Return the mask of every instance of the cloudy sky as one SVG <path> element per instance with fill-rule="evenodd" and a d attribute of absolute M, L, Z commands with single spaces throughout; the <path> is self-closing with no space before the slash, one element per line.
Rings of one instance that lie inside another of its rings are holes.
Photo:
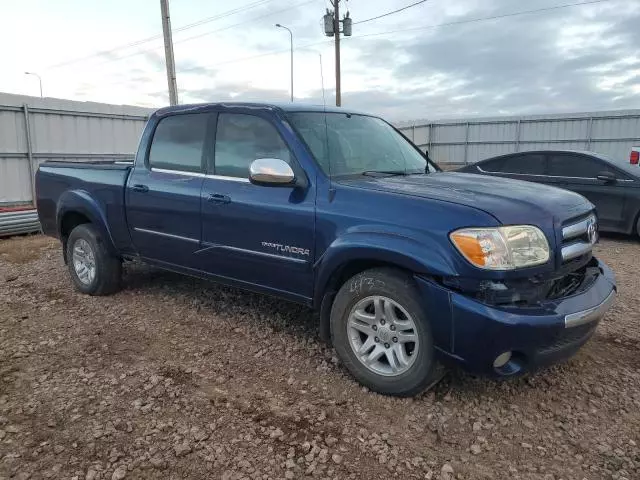
<path fill-rule="evenodd" d="M 640 108 L 640 0 L 432 0 L 379 19 L 357 23 L 411 4 L 417 0 L 342 0 L 341 11 L 349 10 L 354 23 L 352 37 L 343 39 L 342 60 L 343 105 L 384 115 L 393 120 L 583 111 Z M 38 80 L 24 71 L 38 72 L 42 77 L 45 96 L 156 107 L 168 103 L 159 0 L 0 0 L 2 15 L 0 92 L 38 95 Z M 281 22 L 294 32 L 295 100 L 322 104 L 320 56 L 327 104 L 335 102 L 333 40 L 323 35 L 321 20 L 330 0 L 174 0 L 170 2 L 180 103 L 232 100 L 289 100 L 289 33 L 273 25 Z"/>

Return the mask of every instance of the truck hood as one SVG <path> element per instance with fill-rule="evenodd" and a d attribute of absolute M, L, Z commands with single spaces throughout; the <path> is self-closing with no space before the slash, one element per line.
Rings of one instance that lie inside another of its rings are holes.
<path fill-rule="evenodd" d="M 432 199 L 460 204 L 479 209 L 488 213 L 504 224 L 528 223 L 539 218 L 554 218 L 561 221 L 586 213 L 595 207 L 581 195 L 566 190 L 535 183 L 496 177 L 454 172 L 440 172 L 427 174 L 385 177 L 364 177 L 341 182 L 351 186 Z"/>

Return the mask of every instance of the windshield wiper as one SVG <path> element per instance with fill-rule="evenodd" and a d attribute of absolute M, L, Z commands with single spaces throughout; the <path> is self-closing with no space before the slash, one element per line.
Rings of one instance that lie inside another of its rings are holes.
<path fill-rule="evenodd" d="M 362 175 L 369 176 L 377 176 L 381 175 L 394 176 L 399 176 L 408 175 L 407 171 L 401 170 L 367 170 L 362 173 Z"/>

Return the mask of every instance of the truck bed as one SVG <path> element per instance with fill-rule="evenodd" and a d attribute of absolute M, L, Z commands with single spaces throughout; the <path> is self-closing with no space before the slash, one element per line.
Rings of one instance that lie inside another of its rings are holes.
<path fill-rule="evenodd" d="M 80 204 L 79 198 L 89 198 L 91 202 L 95 203 L 97 208 L 84 212 L 88 218 L 100 211 L 107 218 L 102 219 L 109 229 L 114 245 L 123 251 L 128 251 L 131 247 L 124 206 L 125 186 L 132 164 L 128 162 L 112 161 L 84 162 L 65 162 L 49 161 L 41 164 L 36 175 L 37 203 L 40 220 L 44 234 L 58 236 L 60 223 L 66 208 Z"/>

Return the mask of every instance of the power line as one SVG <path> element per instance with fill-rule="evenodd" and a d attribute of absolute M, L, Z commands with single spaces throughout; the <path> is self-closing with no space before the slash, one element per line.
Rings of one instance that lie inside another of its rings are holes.
<path fill-rule="evenodd" d="M 271 16 L 296 8 L 315 2 L 317 0 L 308 0 L 292 6 L 287 7 L 283 9 L 277 11 L 271 12 L 244 22 L 242 22 L 232 25 L 211 31 L 206 32 L 179 40 L 174 43 L 180 43 L 188 41 L 206 36 L 222 31 L 259 20 Z"/>
<path fill-rule="evenodd" d="M 480 22 L 485 21 L 513 17 L 517 16 L 552 11 L 567 8 L 594 4 L 610 2 L 612 0 L 591 0 L 591 1 L 572 3 L 530 10 L 490 16 L 444 23 L 420 27 L 407 28 L 396 30 L 359 35 L 349 38 L 360 38 L 386 35 L 396 33 L 403 33 L 408 31 L 412 31 L 437 28 L 441 27 Z"/>
<path fill-rule="evenodd" d="M 374 36 L 381 36 L 410 31 L 429 29 L 465 24 L 474 23 L 518 16 L 523 15 L 539 13 L 567 8 L 609 2 L 612 0 L 590 0 L 590 1 L 566 4 L 555 6 L 510 13 L 457 21 L 405 29 L 380 32 L 344 37 L 350 40 Z M 266 56 L 273 55 L 290 51 L 287 49 L 283 50 L 278 50 L 236 59 L 229 60 L 210 65 L 211 67 L 249 60 Z M 319 41 L 295 47 L 298 49 L 302 49 L 322 44 L 329 45 L 332 41 Z M 181 73 L 208 67 L 198 66 L 195 67 L 181 70 Z"/>
<path fill-rule="evenodd" d="M 224 13 L 203 19 L 176 29 L 173 31 L 182 31 L 191 28 L 222 18 L 247 10 L 254 8 L 263 4 L 270 2 L 274 0 L 260 0 L 253 3 L 225 12 Z"/>
<path fill-rule="evenodd" d="M 173 42 L 174 45 L 223 31 L 260 20 L 264 18 L 288 11 L 289 10 L 300 7 L 313 2 L 317 0 L 307 0 L 298 4 L 291 6 L 256 17 L 249 20 L 230 25 L 217 29 L 205 32 L 189 37 L 183 38 Z M 137 51 L 111 59 L 106 60 L 95 66 L 97 66 L 128 58 L 160 49 L 163 46 L 158 46 L 156 47 Z"/>
<path fill-rule="evenodd" d="M 262 57 L 279 54 L 280 53 L 288 52 L 291 50 L 289 48 L 281 50 L 272 51 L 240 58 L 232 59 L 221 62 L 211 65 L 211 67 L 215 67 L 226 64 L 235 63 Z M 327 45 L 331 45 L 333 42 L 330 40 L 322 40 L 324 41 L 317 42 L 301 45 L 296 45 L 296 50 L 303 50 L 309 48 L 307 47 L 316 46 L 322 44 Z M 187 72 L 204 68 L 208 68 L 205 66 L 196 66 L 180 70 L 181 73 Z"/>
<path fill-rule="evenodd" d="M 116 51 L 140 45 L 163 38 L 163 34 L 158 34 L 126 44 L 111 48 L 103 51 L 99 51 L 89 55 L 69 60 L 45 67 L 45 70 L 53 69 L 93 58 L 93 57 L 110 54 Z M 223 18 L 248 10 L 272 1 L 274 0 L 259 0 L 244 6 L 233 9 L 214 16 L 208 17 L 192 23 L 173 29 L 174 33 L 186 30 Z"/>
<path fill-rule="evenodd" d="M 419 1 L 414 3 L 406 6 L 386 13 L 373 17 L 363 20 L 357 22 L 353 22 L 355 26 L 355 24 L 360 24 L 375 20 L 381 18 L 400 12 L 421 4 L 429 0 L 421 0 Z"/>
<path fill-rule="evenodd" d="M 457 21 L 399 30 L 394 30 L 347 37 L 350 40 L 374 36 L 382 36 L 402 32 L 453 26 L 464 24 L 475 23 L 530 14 L 540 13 L 567 8 L 610 2 L 612 0 L 592 0 L 590 1 L 566 4 L 555 6 L 510 13 Z M 207 66 L 200 65 L 193 67 L 179 70 L 182 73 L 204 68 L 210 68 L 228 64 L 241 62 L 254 59 L 286 52 L 289 52 L 289 48 L 228 60 Z M 326 40 L 296 46 L 297 50 L 319 45 L 329 45 L 333 42 Z M 120 82 L 115 83 L 120 84 L 130 83 L 128 79 Z"/>

